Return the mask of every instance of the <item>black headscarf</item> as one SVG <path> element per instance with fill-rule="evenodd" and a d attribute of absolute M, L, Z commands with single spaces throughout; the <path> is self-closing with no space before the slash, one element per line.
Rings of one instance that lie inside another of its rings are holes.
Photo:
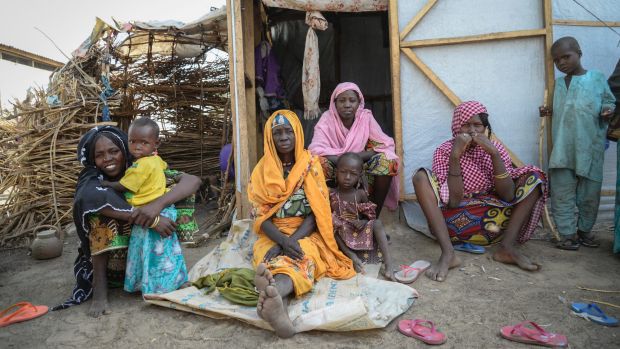
<path fill-rule="evenodd" d="M 74 264 L 74 271 L 77 281 L 71 297 L 62 304 L 52 308 L 52 310 L 65 309 L 73 305 L 79 304 L 89 299 L 92 295 L 92 287 L 93 269 L 89 244 L 89 231 L 88 214 L 95 213 L 106 207 L 119 211 L 132 211 L 132 206 L 127 203 L 123 195 L 110 188 L 101 187 L 100 180 L 105 178 L 105 174 L 96 167 L 94 157 L 96 141 L 101 137 L 105 137 L 112 141 L 122 152 L 126 161 L 125 169 L 130 165 L 131 157 L 128 147 L 127 135 L 118 128 L 110 126 L 98 126 L 87 132 L 80 140 L 77 150 L 77 159 L 84 167 L 79 175 L 74 197 L 73 218 L 80 241 L 80 246 L 78 250 L 78 255 Z"/>

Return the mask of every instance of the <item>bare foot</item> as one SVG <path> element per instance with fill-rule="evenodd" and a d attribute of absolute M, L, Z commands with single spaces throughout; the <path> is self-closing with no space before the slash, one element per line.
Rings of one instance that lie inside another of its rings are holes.
<path fill-rule="evenodd" d="M 449 270 L 460 265 L 461 261 L 452 250 L 450 253 L 442 253 L 438 261 L 429 268 L 426 272 L 426 276 L 435 281 L 442 282 L 446 279 Z"/>
<path fill-rule="evenodd" d="M 267 286 L 275 284 L 275 280 L 270 272 L 267 267 L 266 263 L 262 263 L 257 266 L 255 273 L 255 279 L 254 277 L 255 286 L 258 292 L 264 291 Z"/>
<path fill-rule="evenodd" d="M 385 262 L 384 265 L 384 272 L 383 274 L 386 279 L 390 281 L 396 281 L 394 277 L 394 270 L 392 262 Z"/>
<path fill-rule="evenodd" d="M 500 246 L 497 251 L 493 255 L 493 259 L 499 262 L 507 264 L 514 264 L 520 267 L 521 269 L 529 271 L 536 271 L 540 270 L 541 266 L 535 263 L 531 262 L 530 259 L 513 248 L 509 248 L 504 246 Z"/>
<path fill-rule="evenodd" d="M 276 335 L 282 338 L 290 338 L 295 334 L 295 330 L 291 321 L 285 309 L 282 298 L 278 292 L 277 288 L 271 285 L 267 285 L 265 290 L 260 292 L 257 307 L 257 312 L 259 316 L 270 324 L 275 331 Z"/>
<path fill-rule="evenodd" d="M 90 308 L 88 312 L 88 315 L 92 317 L 97 318 L 102 315 L 106 315 L 111 313 L 107 300 L 108 299 L 99 300 L 93 299 Z"/>

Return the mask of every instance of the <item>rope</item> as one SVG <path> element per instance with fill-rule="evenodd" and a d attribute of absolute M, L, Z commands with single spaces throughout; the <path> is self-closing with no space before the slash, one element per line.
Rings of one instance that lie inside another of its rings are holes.
<path fill-rule="evenodd" d="M 613 32 L 620 37 L 620 33 L 610 26 L 604 21 L 591 11 L 579 2 L 577 0 L 573 0 L 573 2 L 574 2 L 581 7 L 587 12 L 595 18 L 605 26 Z M 620 40 L 618 43 L 618 46 L 620 46 Z"/>

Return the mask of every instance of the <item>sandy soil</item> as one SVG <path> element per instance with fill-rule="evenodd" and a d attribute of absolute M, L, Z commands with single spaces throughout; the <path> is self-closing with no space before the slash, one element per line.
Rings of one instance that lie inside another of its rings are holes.
<path fill-rule="evenodd" d="M 422 296 L 414 306 L 384 329 L 347 333 L 312 332 L 299 334 L 289 340 L 280 340 L 271 333 L 234 320 L 217 320 L 147 304 L 137 295 L 128 294 L 118 289 L 110 291 L 110 300 L 113 313 L 97 319 L 87 317 L 88 303 L 64 311 L 52 312 L 38 319 L 0 329 L 0 348 L 102 348 L 106 347 L 191 348 L 264 348 L 272 346 L 298 348 L 422 348 L 426 346 L 417 340 L 403 336 L 395 329 L 399 319 L 424 318 L 432 320 L 449 338 L 442 348 L 522 348 L 533 347 L 504 340 L 497 334 L 501 326 L 517 323 L 525 319 L 537 322 L 548 330 L 567 334 L 572 348 L 620 348 L 620 328 L 607 328 L 574 316 L 558 297 L 573 301 L 590 298 L 620 304 L 620 293 L 598 293 L 576 289 L 577 285 L 608 290 L 620 290 L 620 258 L 611 253 L 612 236 L 608 224 L 596 227 L 604 243 L 599 249 L 582 248 L 579 252 L 560 251 L 546 241 L 530 241 L 523 250 L 544 266 L 541 272 L 531 273 L 494 262 L 491 258 L 492 250 L 481 256 L 458 253 L 464 263 L 461 269 L 453 269 L 445 283 L 436 283 L 422 276 L 414 285 Z M 25 300 L 38 304 L 55 305 L 67 297 L 73 285 L 72 263 L 76 255 L 77 237 L 69 236 L 62 257 L 47 261 L 36 261 L 29 257 L 26 249 L 0 251 L 0 308 L 3 309 L 16 302 Z M 435 242 L 408 228 L 402 216 L 387 213 L 382 217 L 392 238 L 391 247 L 397 264 L 411 263 L 415 259 L 435 260 L 439 255 L 439 249 Z M 189 267 L 206 254 L 218 241 L 212 240 L 207 247 L 184 250 Z M 609 315 L 620 317 L 620 309 L 602 306 Z"/>

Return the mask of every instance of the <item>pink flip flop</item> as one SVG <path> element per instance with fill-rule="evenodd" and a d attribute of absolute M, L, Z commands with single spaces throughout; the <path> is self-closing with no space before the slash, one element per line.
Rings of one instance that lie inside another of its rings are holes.
<path fill-rule="evenodd" d="M 517 342 L 542 346 L 551 347 L 568 347 L 568 342 L 566 336 L 560 334 L 552 333 L 546 331 L 536 323 L 531 321 L 525 321 L 513 326 L 506 326 L 501 328 L 500 332 L 502 337 L 509 340 Z M 532 328 L 526 326 L 531 325 Z"/>
<path fill-rule="evenodd" d="M 434 345 L 439 345 L 445 343 L 447 339 L 445 334 L 437 331 L 433 322 L 428 320 L 420 319 L 416 319 L 412 320 L 401 320 L 398 324 L 398 331 L 407 336 L 415 338 L 420 340 L 427 344 Z M 430 326 L 424 326 L 424 324 L 428 325 Z"/>
<path fill-rule="evenodd" d="M 419 260 L 410 265 L 400 265 L 400 270 L 394 274 L 394 278 L 398 281 L 402 283 L 411 283 L 415 281 L 421 274 L 431 266 L 430 262 L 422 260 Z"/>

